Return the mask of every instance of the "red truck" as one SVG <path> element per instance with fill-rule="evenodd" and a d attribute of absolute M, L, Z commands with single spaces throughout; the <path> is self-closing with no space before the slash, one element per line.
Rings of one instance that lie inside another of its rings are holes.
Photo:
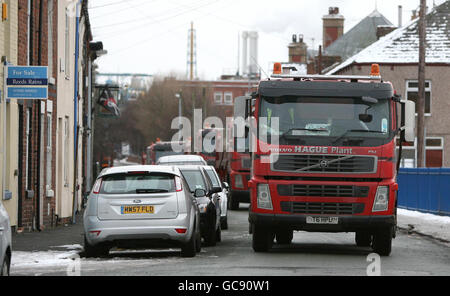
<path fill-rule="evenodd" d="M 401 155 L 401 146 L 396 150 L 396 139 L 400 138 L 400 143 L 414 141 L 415 123 L 415 103 L 403 100 L 395 93 L 391 83 L 382 80 L 378 65 L 373 65 L 371 76 L 345 76 L 299 75 L 281 74 L 281 66 L 276 64 L 272 78 L 260 82 L 257 92 L 247 99 L 246 117 L 252 118 L 250 128 L 257 131 L 252 133 L 251 141 L 252 171 L 249 183 L 251 198 L 249 218 L 253 249 L 257 252 L 266 252 L 272 247 L 275 239 L 278 244 L 290 244 L 293 238 L 293 231 L 328 232 L 354 232 L 357 246 L 371 246 L 379 255 L 390 256 L 392 240 L 395 236 L 398 185 L 396 181 Z"/>

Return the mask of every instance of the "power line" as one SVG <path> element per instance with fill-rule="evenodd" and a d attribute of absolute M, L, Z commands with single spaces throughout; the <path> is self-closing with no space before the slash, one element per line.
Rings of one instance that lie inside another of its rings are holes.
<path fill-rule="evenodd" d="M 116 5 L 127 3 L 131 1 L 135 1 L 133 0 L 123 0 L 115 2 L 102 5 L 90 7 L 87 9 L 94 9 L 106 7 Z"/>

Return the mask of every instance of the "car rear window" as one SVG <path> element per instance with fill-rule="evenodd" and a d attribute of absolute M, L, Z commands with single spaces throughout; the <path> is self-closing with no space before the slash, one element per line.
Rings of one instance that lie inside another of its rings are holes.
<path fill-rule="evenodd" d="M 160 193 L 175 192 L 175 184 L 174 175 L 169 174 L 151 173 L 149 174 L 143 173 L 141 174 L 117 174 L 104 176 L 102 179 L 102 183 L 100 191 L 101 194 L 143 194 Z"/>
<path fill-rule="evenodd" d="M 181 170 L 183 175 L 187 182 L 189 187 L 190 191 L 193 192 L 197 189 L 202 189 L 207 190 L 206 184 L 203 176 L 199 170 Z"/>
<path fill-rule="evenodd" d="M 205 165 L 205 163 L 200 161 L 178 161 L 176 162 L 158 162 L 158 165 L 167 165 L 171 166 L 184 165 Z"/>

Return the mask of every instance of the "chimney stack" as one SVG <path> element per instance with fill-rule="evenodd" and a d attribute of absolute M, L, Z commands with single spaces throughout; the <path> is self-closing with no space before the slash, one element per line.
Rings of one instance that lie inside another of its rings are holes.
<path fill-rule="evenodd" d="M 323 45 L 324 49 L 325 49 L 340 37 L 343 35 L 345 18 L 339 14 L 339 7 L 329 7 L 329 14 L 323 17 Z"/>
<path fill-rule="evenodd" d="M 306 64 L 307 62 L 307 46 L 303 39 L 304 39 L 302 34 L 299 34 L 297 40 L 297 35 L 293 35 L 292 41 L 294 41 L 288 46 L 289 50 L 289 63 L 293 63 Z"/>
<path fill-rule="evenodd" d="M 399 28 L 402 27 L 402 5 L 399 5 L 398 8 L 398 26 Z"/>

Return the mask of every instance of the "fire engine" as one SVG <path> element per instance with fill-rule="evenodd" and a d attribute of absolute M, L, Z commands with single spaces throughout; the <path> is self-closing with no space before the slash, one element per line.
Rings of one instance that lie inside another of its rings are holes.
<path fill-rule="evenodd" d="M 282 75 L 281 64 L 276 63 L 271 78 L 260 81 L 257 92 L 246 99 L 245 106 L 241 106 L 249 123 L 247 128 L 253 130 L 251 138 L 251 177 L 249 183 L 251 198 L 249 218 L 253 249 L 257 252 L 265 252 L 271 249 L 275 239 L 278 244 L 288 244 L 292 242 L 294 231 L 326 232 L 354 232 L 357 246 L 371 247 L 381 256 L 390 256 L 392 241 L 396 234 L 398 184 L 396 180 L 400 162 L 402 147 L 397 150 L 397 138 L 400 143 L 415 141 L 415 103 L 401 99 L 394 91 L 393 85 L 381 78 L 378 65 L 373 65 L 371 74 L 367 76 Z"/>

